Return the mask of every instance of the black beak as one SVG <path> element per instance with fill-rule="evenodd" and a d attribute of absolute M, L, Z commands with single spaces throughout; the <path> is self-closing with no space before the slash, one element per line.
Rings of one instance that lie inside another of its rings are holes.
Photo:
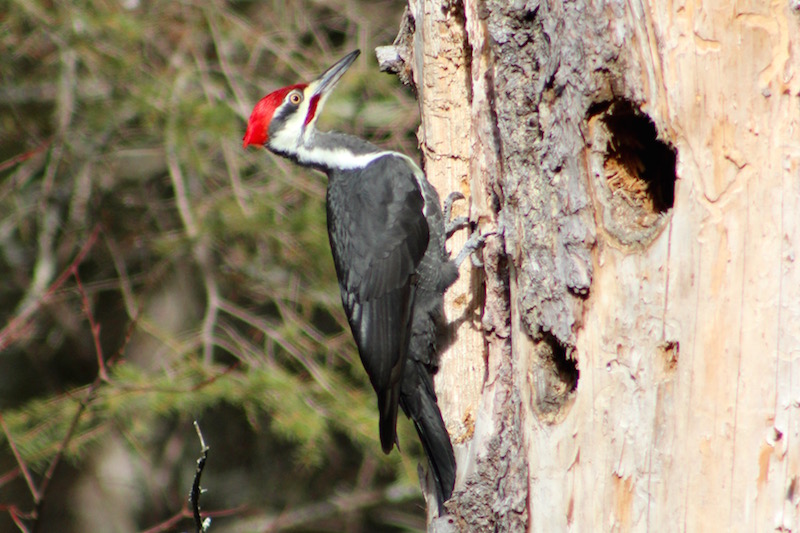
<path fill-rule="evenodd" d="M 329 68 L 311 84 L 317 84 L 313 90 L 313 95 L 324 95 L 330 92 L 342 76 L 360 54 L 360 50 L 355 50 L 347 55 Z"/>

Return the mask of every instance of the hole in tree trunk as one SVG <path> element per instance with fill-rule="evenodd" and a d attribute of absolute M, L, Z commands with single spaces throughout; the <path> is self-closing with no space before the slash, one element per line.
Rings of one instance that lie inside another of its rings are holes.
<path fill-rule="evenodd" d="M 607 183 L 613 194 L 622 194 L 630 204 L 646 214 L 657 214 L 664 213 L 673 206 L 674 198 L 676 155 L 675 150 L 658 139 L 656 127 L 650 118 L 634 109 L 629 102 L 619 102 L 611 106 L 603 118 L 610 134 L 604 165 Z"/>
<path fill-rule="evenodd" d="M 617 100 L 592 106 L 589 111 L 588 125 L 591 148 L 589 159 L 605 229 L 621 243 L 627 245 L 646 245 L 659 233 L 675 200 L 676 166 L 676 151 L 671 145 L 658 138 L 658 131 L 652 120 L 626 100 Z"/>
<path fill-rule="evenodd" d="M 557 377 L 564 387 L 564 393 L 568 394 L 576 390 L 580 373 L 577 366 L 577 360 L 570 356 L 570 350 L 565 345 L 560 342 L 551 334 L 545 335 L 545 342 L 551 347 L 552 353 L 552 360 L 554 364 Z"/>
<path fill-rule="evenodd" d="M 545 333 L 535 349 L 534 371 L 528 376 L 535 391 L 535 408 L 538 412 L 542 421 L 553 423 L 560 421 L 565 416 L 573 402 L 579 379 L 580 374 L 573 349 L 563 344 L 553 334 Z"/>

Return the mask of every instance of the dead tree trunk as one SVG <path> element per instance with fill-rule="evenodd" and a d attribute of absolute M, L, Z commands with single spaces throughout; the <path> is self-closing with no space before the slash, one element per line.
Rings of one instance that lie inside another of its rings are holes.
<path fill-rule="evenodd" d="M 423 119 L 419 135 L 427 174 L 443 195 L 455 189 L 471 195 L 470 216 L 484 231 L 496 231 L 484 249 L 485 273 L 464 266 L 460 284 L 448 294 L 448 317 L 454 325 L 454 341 L 444 354 L 437 384 L 439 400 L 456 447 L 459 470 L 455 496 L 447 506 L 462 531 L 643 531 L 800 530 L 800 270 L 795 256 L 800 252 L 800 8 L 796 1 L 760 2 L 553 2 L 494 0 L 410 0 L 408 17 L 393 49 L 382 50 L 382 64 L 408 76 L 418 93 Z"/>

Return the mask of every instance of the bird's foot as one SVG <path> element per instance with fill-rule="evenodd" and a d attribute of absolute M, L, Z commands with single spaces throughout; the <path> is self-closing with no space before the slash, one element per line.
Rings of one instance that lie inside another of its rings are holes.
<path fill-rule="evenodd" d="M 459 217 L 454 220 L 451 220 L 451 216 L 452 205 L 455 201 L 462 200 L 465 198 L 463 194 L 457 191 L 454 191 L 447 196 L 443 203 L 443 214 L 445 222 L 446 239 L 448 239 L 457 231 L 468 226 L 468 218 L 463 216 Z"/>
<path fill-rule="evenodd" d="M 487 237 L 495 234 L 495 232 L 489 232 L 485 234 L 481 234 L 479 229 L 476 229 L 472 234 L 456 257 L 454 261 L 457 267 L 460 267 L 461 263 L 469 256 L 473 265 L 477 268 L 483 268 L 483 263 L 475 253 L 478 250 L 483 247 L 484 244 Z"/>

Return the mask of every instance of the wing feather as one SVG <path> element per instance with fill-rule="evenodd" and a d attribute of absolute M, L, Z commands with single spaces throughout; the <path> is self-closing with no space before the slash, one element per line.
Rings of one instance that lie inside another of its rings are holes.
<path fill-rule="evenodd" d="M 395 430 L 399 393 L 409 342 L 416 282 L 416 271 L 428 246 L 429 234 L 424 212 L 424 199 L 412 170 L 403 158 L 388 155 L 374 161 L 363 170 L 329 174 L 328 203 L 328 230 L 344 308 L 365 369 L 378 396 L 381 440 L 385 453 L 391 451 L 396 439 Z"/>

